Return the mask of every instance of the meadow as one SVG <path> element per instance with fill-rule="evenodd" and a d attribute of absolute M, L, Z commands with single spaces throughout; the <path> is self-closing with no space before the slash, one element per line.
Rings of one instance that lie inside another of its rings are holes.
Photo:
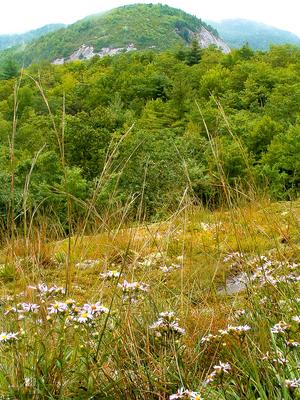
<path fill-rule="evenodd" d="M 300 202 L 271 203 L 266 200 L 213 211 L 184 202 L 170 218 L 160 223 L 151 224 L 141 223 L 129 227 L 125 222 L 110 228 L 105 222 L 92 234 L 84 236 L 79 234 L 64 240 L 48 241 L 39 230 L 27 241 L 16 235 L 13 241 L 8 241 L 1 250 L 1 347 L 0 392 L 3 398 L 32 399 L 227 399 L 298 399 L 300 386 L 299 365 L 300 301 L 298 296 L 299 284 L 299 242 Z"/>

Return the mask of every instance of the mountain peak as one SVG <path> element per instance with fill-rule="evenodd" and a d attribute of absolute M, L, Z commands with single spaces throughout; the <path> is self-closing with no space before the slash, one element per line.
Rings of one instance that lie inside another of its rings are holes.
<path fill-rule="evenodd" d="M 224 41 L 220 39 L 216 30 L 202 20 L 179 9 L 161 4 L 137 4 L 122 6 L 103 13 L 89 16 L 59 31 L 50 33 L 26 45 L 25 51 L 16 50 L 17 55 L 26 65 L 44 60 L 50 61 L 59 64 L 63 62 L 78 59 L 88 59 L 95 55 L 102 56 L 115 54 L 126 51 L 152 49 L 159 51 L 166 50 L 179 45 L 189 45 L 196 37 L 201 47 L 216 46 L 226 53 L 231 51 Z"/>

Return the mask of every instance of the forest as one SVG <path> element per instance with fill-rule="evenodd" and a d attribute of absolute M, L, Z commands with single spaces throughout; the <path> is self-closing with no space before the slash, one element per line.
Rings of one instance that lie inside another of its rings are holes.
<path fill-rule="evenodd" d="M 160 54 L 150 50 L 103 58 L 95 57 L 87 62 L 73 62 L 60 66 L 44 63 L 21 70 L 9 59 L 2 68 L 0 92 L 0 218 L 4 227 L 12 208 L 17 222 L 21 222 L 24 212 L 37 213 L 51 220 L 64 221 L 66 213 L 66 195 L 73 199 L 76 222 L 85 214 L 83 205 L 93 200 L 97 210 L 105 210 L 131 203 L 131 218 L 139 211 L 146 219 L 155 220 L 175 210 L 184 192 L 196 201 L 214 209 L 223 202 L 227 185 L 247 197 L 256 192 L 275 200 L 289 200 L 299 196 L 300 164 L 299 160 L 300 142 L 300 49 L 289 45 L 271 47 L 268 52 L 253 52 L 247 45 L 226 56 L 213 47 L 201 51 L 194 41 L 189 48 L 181 47 Z"/>

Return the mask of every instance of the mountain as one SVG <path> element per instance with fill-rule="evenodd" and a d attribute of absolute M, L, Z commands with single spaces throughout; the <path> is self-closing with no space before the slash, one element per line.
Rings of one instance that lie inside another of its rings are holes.
<path fill-rule="evenodd" d="M 0 50 L 2 50 L 27 43 L 44 35 L 62 28 L 66 26 L 63 24 L 50 24 L 42 27 L 38 29 L 34 30 L 21 34 L 0 35 Z"/>
<path fill-rule="evenodd" d="M 233 48 L 239 48 L 246 43 L 255 50 L 267 50 L 272 43 L 276 45 L 285 44 L 292 44 L 300 46 L 300 38 L 293 33 L 260 23 L 253 21 L 241 19 L 230 19 L 217 22 L 209 21 L 210 25 L 217 29 L 221 37 Z"/>
<path fill-rule="evenodd" d="M 224 41 L 220 39 L 216 30 L 198 18 L 182 11 L 165 5 L 141 4 L 136 4 L 117 8 L 102 14 L 90 16 L 67 27 L 43 36 L 21 47 L 12 49 L 0 54 L 0 58 L 13 57 L 20 63 L 26 65 L 44 60 L 60 63 L 70 60 L 91 58 L 95 54 L 102 56 L 107 54 L 111 55 L 119 52 L 153 48 L 159 51 L 164 50 L 180 45 L 189 45 L 195 37 L 203 48 L 213 44 L 219 47 L 225 52 L 230 52 L 229 48 Z"/>

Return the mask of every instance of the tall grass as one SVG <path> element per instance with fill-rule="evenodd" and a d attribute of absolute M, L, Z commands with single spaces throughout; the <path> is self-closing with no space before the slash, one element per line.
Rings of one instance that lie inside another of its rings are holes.
<path fill-rule="evenodd" d="M 0 253 L 1 305 L 2 303 L 0 342 L 1 363 L 0 370 L 0 395 L 4 398 L 33 399 L 217 399 L 294 399 L 300 396 L 299 355 L 300 338 L 299 293 L 299 204 L 271 204 L 265 200 L 257 201 L 253 195 L 229 186 L 223 169 L 218 145 L 208 131 L 226 200 L 222 209 L 211 211 L 190 201 L 188 189 L 178 201 L 178 208 L 167 220 L 148 225 L 143 216 L 143 193 L 140 197 L 136 224 L 127 224 L 134 197 L 126 205 L 100 214 L 96 207 L 96 200 L 105 182 L 113 171 L 113 156 L 130 130 L 117 143 L 112 143 L 105 165 L 89 202 L 85 203 L 69 195 L 66 186 L 64 194 L 68 207 L 67 217 L 68 235 L 64 240 L 47 240 L 52 229 L 35 208 L 31 213 L 27 204 L 31 176 L 42 149 L 35 156 L 24 187 L 23 206 L 23 231 L 15 229 L 15 216 L 11 213 L 12 225 L 6 244 Z M 58 128 L 40 82 L 34 80 L 46 104 L 52 122 L 64 169 L 64 99 L 62 106 L 62 128 Z M 85 210 L 84 218 L 76 228 L 73 223 L 73 206 L 76 202 Z M 13 144 L 17 130 L 16 123 L 11 137 L 12 193 L 14 189 Z M 232 292 L 230 285 L 234 277 L 240 286 L 240 291 Z M 60 236 L 64 229 L 58 225 L 54 231 Z M 248 204 L 237 201 L 240 197 L 247 198 Z M 13 119 L 17 122 L 17 100 Z M 147 181 L 147 168 L 144 172 L 144 187 Z"/>

